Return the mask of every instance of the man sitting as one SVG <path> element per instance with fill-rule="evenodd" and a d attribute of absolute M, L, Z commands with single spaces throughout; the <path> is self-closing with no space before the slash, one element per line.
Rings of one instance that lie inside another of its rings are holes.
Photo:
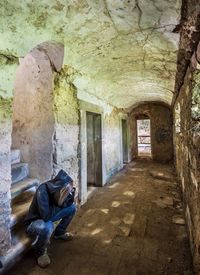
<path fill-rule="evenodd" d="M 74 202 L 75 189 L 73 186 L 73 181 L 69 175 L 63 170 L 60 170 L 56 177 L 49 181 L 42 183 L 38 188 L 34 196 L 27 215 L 24 222 L 27 228 L 26 229 L 28 235 L 35 237 L 35 240 L 32 244 L 36 254 L 37 258 L 38 265 L 43 268 L 48 266 L 50 263 L 50 259 L 47 253 L 47 245 L 49 244 L 51 236 L 54 231 L 54 238 L 68 241 L 73 239 L 73 235 L 65 231 L 66 230 L 76 212 L 76 206 Z M 58 221 L 61 220 L 54 230 L 54 222 Z"/>

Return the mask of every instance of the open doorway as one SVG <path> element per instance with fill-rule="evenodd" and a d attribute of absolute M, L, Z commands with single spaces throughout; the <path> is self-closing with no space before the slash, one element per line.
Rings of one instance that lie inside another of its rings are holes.
<path fill-rule="evenodd" d="M 127 129 L 127 120 L 123 119 L 122 120 L 122 142 L 123 158 L 123 162 L 124 164 L 128 162 L 128 144 Z"/>
<path fill-rule="evenodd" d="M 150 157 L 152 156 L 151 149 L 151 133 L 150 126 L 151 128 L 150 119 L 137 119 L 137 141 L 138 157 Z"/>
<path fill-rule="evenodd" d="M 86 114 L 87 136 L 87 185 L 89 190 L 89 187 L 98 186 L 102 186 L 102 129 L 101 120 L 101 116 L 102 115 L 94 113 L 88 112 Z"/>

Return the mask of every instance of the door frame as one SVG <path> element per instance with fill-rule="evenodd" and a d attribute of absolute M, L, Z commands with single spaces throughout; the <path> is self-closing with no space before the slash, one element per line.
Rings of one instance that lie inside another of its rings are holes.
<path fill-rule="evenodd" d="M 146 118 L 141 117 L 140 119 L 140 117 L 136 118 L 136 146 L 137 154 L 137 158 L 141 158 L 141 156 L 139 156 L 138 145 L 138 121 L 141 120 L 149 120 L 150 122 L 150 127 L 149 125 L 150 131 L 150 142 L 151 152 L 151 156 L 148 157 L 152 158 L 152 136 L 151 132 L 152 134 L 151 127 L 151 119 L 148 115 Z M 144 156 L 147 157 L 149 156 Z"/>
<path fill-rule="evenodd" d="M 80 183 L 79 187 L 80 191 L 79 194 L 79 198 L 81 205 L 87 202 L 87 188 L 88 190 L 87 181 L 87 118 L 86 116 L 87 112 L 88 112 L 101 115 L 101 137 L 102 143 L 101 141 L 102 159 L 102 186 L 105 185 L 106 181 L 106 172 L 105 163 L 104 134 L 103 113 L 103 109 L 100 107 L 91 103 L 81 100 L 79 100 L 80 112 L 80 168 L 79 172 L 80 178 Z"/>
<path fill-rule="evenodd" d="M 131 160 L 131 154 L 130 137 L 130 123 L 128 115 L 124 114 L 121 114 L 119 120 L 120 137 L 120 166 L 122 170 L 124 164 L 123 161 L 123 146 L 122 129 L 122 120 L 126 120 L 127 124 L 127 145 L 128 149 L 127 147 L 128 153 L 128 164 Z"/>
<path fill-rule="evenodd" d="M 95 112 L 94 114 L 94 112 L 86 111 L 86 133 L 87 131 L 87 115 L 92 115 L 93 117 L 93 122 L 92 126 L 93 128 L 93 135 L 94 133 L 93 138 L 95 143 L 95 122 L 94 122 L 96 117 L 99 117 L 100 119 L 100 140 L 99 138 L 100 144 L 99 148 L 100 153 L 99 158 L 100 156 L 100 162 L 101 168 L 97 170 L 95 168 L 95 172 L 97 175 L 97 171 L 99 170 L 100 176 L 100 184 L 97 184 L 97 182 L 93 183 L 95 184 L 93 185 L 97 187 L 102 186 L 102 116 L 101 114 Z M 88 170 L 87 172 L 87 186 L 88 184 Z M 88 148 L 86 148 L 87 156 L 88 154 Z M 88 141 L 88 136 L 87 139 Z M 96 179 L 96 175 L 95 176 Z M 95 155 L 96 157 L 96 154 Z"/>
<path fill-rule="evenodd" d="M 129 163 L 128 162 L 128 124 L 127 119 L 123 119 L 123 118 L 121 119 L 122 129 L 121 127 L 122 133 L 122 158 L 123 164 Z M 123 124 L 123 120 L 126 124 L 126 130 L 125 128 L 126 134 L 125 132 L 126 136 L 126 141 L 127 149 L 126 147 L 127 153 L 126 151 L 127 157 L 126 161 L 125 159 L 124 161 L 124 141 L 123 137 L 124 133 Z"/>

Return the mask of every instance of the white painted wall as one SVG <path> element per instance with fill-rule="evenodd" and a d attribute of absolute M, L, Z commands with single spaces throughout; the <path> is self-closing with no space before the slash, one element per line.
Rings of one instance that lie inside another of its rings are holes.
<path fill-rule="evenodd" d="M 89 102 L 83 101 L 85 100 L 80 100 L 81 126 L 81 133 L 80 137 L 81 147 L 81 170 L 80 193 L 80 199 L 82 204 L 87 201 L 87 144 L 86 121 L 86 113 L 87 111 L 99 114 L 101 114 L 102 122 L 102 186 L 106 184 L 110 179 L 113 175 L 123 168 L 123 162 L 122 139 L 122 127 L 121 122 L 122 118 L 124 119 L 128 119 L 126 114 L 123 113 L 119 110 L 111 106 L 107 105 L 99 100 L 97 100 L 98 105 L 94 104 L 95 101 L 93 97 Z M 129 139 L 129 131 L 128 133 L 128 141 Z M 129 155 L 129 161 L 130 159 L 130 153 Z"/>

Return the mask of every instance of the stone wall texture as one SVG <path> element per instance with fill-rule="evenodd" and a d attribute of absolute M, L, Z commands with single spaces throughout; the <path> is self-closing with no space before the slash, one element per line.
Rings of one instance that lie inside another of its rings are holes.
<path fill-rule="evenodd" d="M 111 176 L 122 168 L 122 152 L 120 149 L 122 145 L 122 131 L 120 121 L 121 119 L 119 114 L 119 110 L 115 109 L 114 108 L 112 112 L 111 113 L 103 115 L 103 119 L 104 147 L 106 175 L 106 179 L 108 180 Z"/>
<path fill-rule="evenodd" d="M 174 132 L 174 148 L 177 172 L 180 179 L 183 195 L 184 207 L 190 239 L 191 249 L 193 256 L 194 266 L 196 274 L 199 274 L 200 270 L 200 212 L 199 214 L 200 205 L 199 201 L 200 197 L 199 193 L 200 167 L 200 99 L 200 77 L 199 72 L 200 64 L 200 47 L 199 43 L 200 39 L 200 0 L 183 0 L 180 25 L 179 26 L 180 37 L 178 57 L 177 60 L 177 69 L 175 91 L 175 95 L 173 100 Z"/>
<path fill-rule="evenodd" d="M 185 212 L 190 240 L 191 249 L 193 256 L 195 270 L 199 275 L 200 269 L 200 211 L 199 213 L 200 205 L 200 191 L 199 187 L 200 179 L 200 103 L 200 71 L 190 66 L 187 71 L 185 78 L 178 97 L 177 97 L 174 108 L 174 145 L 176 160 L 176 169 L 181 183 L 184 203 Z"/>
<path fill-rule="evenodd" d="M 78 189 L 79 173 L 79 151 L 80 119 L 79 109 L 77 97 L 77 93 L 76 89 L 70 80 L 71 69 L 65 66 L 61 71 L 55 78 L 54 83 L 54 106 L 53 106 L 55 121 L 55 130 L 53 140 L 53 164 L 54 174 L 58 172 L 60 168 L 66 170 L 73 179 L 76 186 Z"/>
<path fill-rule="evenodd" d="M 11 173 L 10 148 L 11 146 L 11 116 L 12 104 L 11 100 L 0 98 L 0 126 L 1 124 L 0 131 L 0 255 L 3 255 L 7 251 L 10 246 L 10 211 L 11 213 L 10 204 L 10 195 Z"/>
<path fill-rule="evenodd" d="M 173 156 L 172 130 L 172 114 L 170 109 L 166 106 L 162 105 L 158 103 L 147 103 L 139 106 L 133 109 L 130 113 L 130 125 L 132 148 L 132 158 L 137 157 L 137 125 L 136 120 L 140 118 L 148 117 L 151 122 L 151 142 L 152 156 L 154 160 L 166 162 L 172 160 Z"/>

